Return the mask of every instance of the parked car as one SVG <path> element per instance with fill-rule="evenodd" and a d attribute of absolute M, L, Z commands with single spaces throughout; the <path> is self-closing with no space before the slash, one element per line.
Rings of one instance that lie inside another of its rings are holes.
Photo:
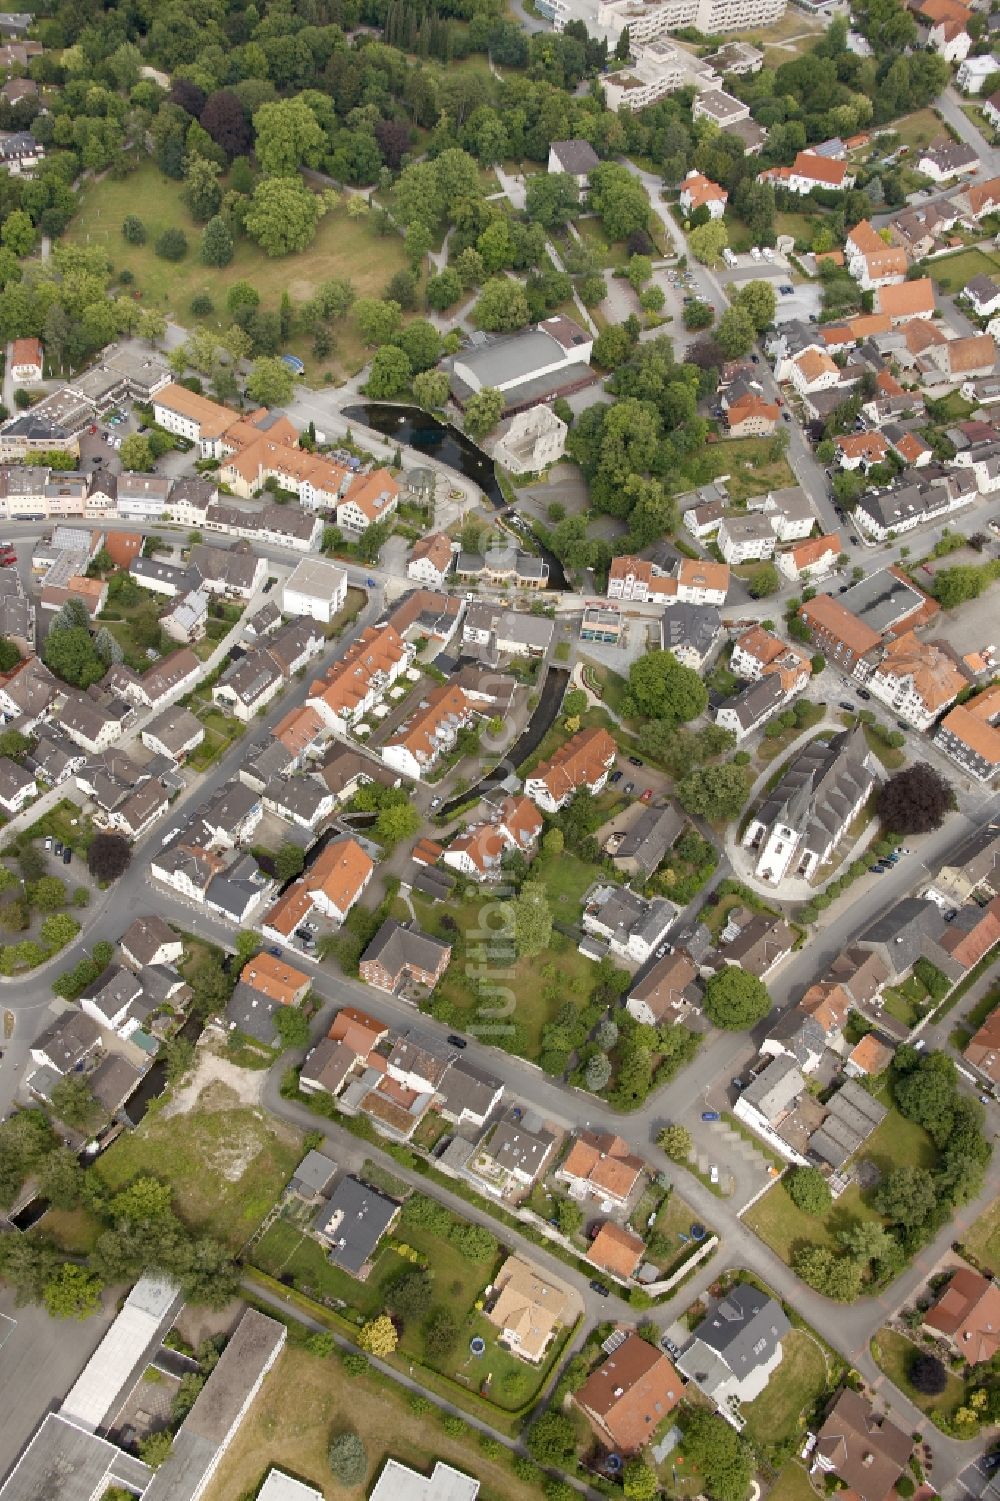
<path fill-rule="evenodd" d="M 64 845 L 62 841 L 57 839 L 54 844 L 54 849 L 53 851 L 55 855 L 61 857 L 64 851 Z"/>
<path fill-rule="evenodd" d="M 869 873 L 873 873 L 880 874 L 884 873 L 885 867 L 879 864 L 869 867 Z"/>
<path fill-rule="evenodd" d="M 282 949 L 277 945 L 268 947 L 267 952 L 270 956 L 280 959 L 282 956 Z"/>
<path fill-rule="evenodd" d="M 868 702 L 872 696 L 868 690 L 863 688 L 858 688 L 858 697 Z"/>
<path fill-rule="evenodd" d="M 712 1110 L 708 1110 L 701 1113 L 701 1120 L 708 1122 L 712 1122 L 720 1120 L 720 1113 Z"/>
<path fill-rule="evenodd" d="M 71 862 L 73 853 L 71 848 L 67 846 L 64 849 L 62 857 L 63 863 L 68 866 Z"/>
<path fill-rule="evenodd" d="M 651 802 L 654 794 L 652 788 L 646 788 L 641 795 L 641 800 L 647 803 Z"/>
<path fill-rule="evenodd" d="M 46 837 L 44 841 L 44 849 L 47 851 L 51 851 L 53 842 L 51 837 Z"/>
<path fill-rule="evenodd" d="M 610 1289 L 603 1283 L 598 1280 L 594 1279 L 589 1282 L 590 1288 L 596 1293 L 603 1297 L 610 1297 Z"/>
<path fill-rule="evenodd" d="M 791 419 L 788 412 L 784 412 L 782 415 L 783 421 L 786 423 L 790 423 Z"/>
<path fill-rule="evenodd" d="M 621 770 L 616 770 L 609 776 L 609 783 L 615 785 L 623 779 L 624 774 Z"/>
<path fill-rule="evenodd" d="M 855 545 L 860 545 L 859 538 L 855 535 L 851 533 L 850 539 L 851 543 Z"/>
<path fill-rule="evenodd" d="M 839 707 L 848 712 L 856 712 L 855 705 L 849 701 L 844 700 L 839 702 Z"/>
<path fill-rule="evenodd" d="M 629 796 L 633 794 L 635 789 L 634 784 L 635 783 L 629 782 L 625 784 L 624 791 L 625 795 Z"/>
<path fill-rule="evenodd" d="M 629 763 L 635 766 L 640 767 L 644 765 L 642 758 L 633 755 L 629 757 Z"/>
<path fill-rule="evenodd" d="M 713 1164 L 709 1169 L 710 1182 L 716 1186 L 719 1182 L 720 1175 L 718 1166 Z"/>
<path fill-rule="evenodd" d="M 449 1045 L 459 1049 L 465 1049 L 467 1045 L 467 1039 L 456 1034 L 449 1034 L 446 1039 Z"/>

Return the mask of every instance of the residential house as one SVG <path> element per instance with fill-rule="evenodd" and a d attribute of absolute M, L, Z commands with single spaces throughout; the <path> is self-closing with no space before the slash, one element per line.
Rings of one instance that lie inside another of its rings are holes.
<path fill-rule="evenodd" d="M 875 1033 L 871 1032 L 864 1035 L 847 1056 L 844 1066 L 847 1076 L 851 1078 L 876 1078 L 883 1074 L 891 1063 L 895 1050 L 877 1037 Z"/>
<path fill-rule="evenodd" d="M 972 1367 L 992 1361 L 1000 1349 L 1000 1285 L 969 1267 L 961 1267 L 954 1272 L 922 1319 L 924 1326 L 947 1339 L 958 1354 Z"/>
<path fill-rule="evenodd" d="M 798 195 L 806 195 L 815 188 L 844 189 L 853 185 L 854 177 L 848 171 L 846 162 L 830 159 L 810 150 L 803 150 L 798 152 L 791 167 L 776 167 L 758 174 L 758 181 L 768 181 Z"/>
<path fill-rule="evenodd" d="M 692 1340 L 683 1350 L 677 1362 L 678 1371 L 700 1389 L 716 1406 L 722 1416 L 740 1428 L 739 1404 L 751 1402 L 763 1392 L 782 1359 L 782 1342 L 790 1332 L 791 1326 L 780 1304 L 758 1288 L 748 1283 L 738 1283 L 717 1300 L 694 1329 Z"/>
<path fill-rule="evenodd" d="M 679 197 L 679 203 L 685 215 L 691 215 L 704 205 L 711 219 L 722 218 L 728 199 L 728 192 L 718 184 L 712 181 L 699 172 L 693 170 L 688 172 L 682 182 Z"/>
<path fill-rule="evenodd" d="M 399 487 L 387 469 L 379 468 L 357 477 L 352 481 L 345 496 L 337 502 L 335 509 L 336 525 L 342 529 L 354 533 L 363 533 L 369 526 L 383 522 L 395 512 L 398 503 Z"/>
<path fill-rule="evenodd" d="M 721 728 L 731 731 L 736 737 L 738 744 L 765 724 L 784 707 L 791 695 L 785 693 L 778 675 L 770 675 L 749 684 L 732 698 L 725 701 L 716 711 L 716 722 Z"/>
<path fill-rule="evenodd" d="M 44 351 L 41 341 L 34 336 L 14 339 L 11 354 L 10 375 L 15 384 L 23 386 L 40 383 L 44 375 Z"/>
<path fill-rule="evenodd" d="M 995 1085 L 1000 1085 L 1000 1006 L 993 1010 L 973 1036 L 965 1048 L 963 1055 L 968 1063 L 986 1077 Z"/>
<path fill-rule="evenodd" d="M 535 657 L 543 657 L 551 645 L 555 629 L 553 620 L 544 616 L 534 616 L 515 610 L 504 609 L 494 603 L 478 602 L 469 605 L 463 627 L 463 643 L 490 647 L 491 655 L 502 654 Z"/>
<path fill-rule="evenodd" d="M 400 779 L 381 764 L 359 751 L 343 745 L 333 745 L 318 772 L 341 805 L 349 802 L 361 787 L 377 783 L 389 787 L 399 786 Z"/>
<path fill-rule="evenodd" d="M 120 965 L 111 964 L 80 994 L 80 1009 L 100 1025 L 119 1032 L 125 1039 L 137 1031 L 152 1009 L 143 1005 L 143 985 L 139 977 Z"/>
<path fill-rule="evenodd" d="M 683 1386 L 677 1371 L 663 1352 L 634 1333 L 630 1333 L 574 1393 L 573 1400 L 588 1419 L 599 1439 L 609 1450 L 624 1455 L 635 1455 L 647 1445 L 681 1398 Z"/>
<path fill-rule="evenodd" d="M 183 956 L 184 948 L 183 942 L 172 927 L 156 914 L 150 914 L 136 918 L 119 940 L 122 955 L 130 966 L 139 973 L 147 967 L 178 964 Z"/>
<path fill-rule="evenodd" d="M 720 130 L 726 130 L 743 120 L 749 118 L 749 105 L 720 89 L 705 89 L 696 93 L 692 105 L 692 120 L 697 121 L 703 119 L 708 120 Z"/>
<path fill-rule="evenodd" d="M 451 569 L 454 557 L 451 539 L 444 531 L 425 535 L 414 543 L 407 566 L 407 576 L 412 580 L 435 587 L 441 587 Z"/>
<path fill-rule="evenodd" d="M 435 1096 L 435 1108 L 443 1118 L 459 1126 L 471 1125 L 483 1129 L 500 1103 L 503 1095 L 503 1084 L 500 1079 L 459 1055 L 453 1057 L 449 1066 L 437 1085 Z"/>
<path fill-rule="evenodd" d="M 363 893 L 374 871 L 374 862 L 358 842 L 349 836 L 331 841 L 305 871 L 293 882 L 265 916 L 261 930 L 272 942 L 293 942 L 295 931 L 315 907 L 320 915 L 340 924 Z"/>
<path fill-rule="evenodd" d="M 268 566 L 265 558 L 256 556 L 247 543 L 237 543 L 231 550 L 204 543 L 197 543 L 190 548 L 189 563 L 200 575 L 202 588 L 211 594 L 233 598 L 248 600 L 262 587 L 267 577 Z"/>
<path fill-rule="evenodd" d="M 778 571 L 793 583 L 804 583 L 824 577 L 836 566 L 843 549 L 840 534 L 836 532 L 801 542 L 776 554 L 775 561 Z"/>
<path fill-rule="evenodd" d="M 639 978 L 629 993 L 626 1003 L 627 1010 L 640 1023 L 655 1026 L 678 1021 L 694 1006 L 698 993 L 693 987 L 699 971 L 688 953 L 677 947 L 658 961 Z"/>
<path fill-rule="evenodd" d="M 990 277 L 981 274 L 972 278 L 963 288 L 962 295 L 967 300 L 978 317 L 988 319 L 1000 310 L 1000 288 Z"/>
<path fill-rule="evenodd" d="M 203 723 L 189 710 L 176 705 L 166 709 L 149 724 L 142 729 L 140 738 L 145 747 L 176 762 L 183 762 L 204 740 L 205 732 Z"/>
<path fill-rule="evenodd" d="M 811 675 L 811 660 L 808 653 L 798 646 L 783 640 L 761 626 L 754 626 L 735 639 L 730 662 L 731 671 L 752 682 L 770 676 L 777 676 L 784 692 L 789 695 L 805 685 Z"/>
<path fill-rule="evenodd" d="M 604 1220 L 599 1227 L 591 1240 L 585 1259 L 621 1282 L 626 1282 L 634 1277 L 644 1257 L 646 1248 L 643 1239 L 611 1220 Z"/>
<path fill-rule="evenodd" d="M 775 552 L 775 533 L 769 520 L 761 514 L 725 518 L 718 529 L 717 542 L 727 565 L 734 566 L 751 561 L 769 560 Z"/>
<path fill-rule="evenodd" d="M 849 271 L 864 291 L 904 281 L 908 267 L 906 252 L 900 248 L 891 246 L 868 220 L 863 220 L 849 232 L 845 244 L 845 257 Z"/>
<path fill-rule="evenodd" d="M 928 319 L 932 317 L 936 307 L 933 283 L 929 277 L 922 278 L 877 288 L 875 292 L 876 311 L 887 314 L 893 326 L 904 324 L 912 318 Z"/>
<path fill-rule="evenodd" d="M 974 335 L 947 340 L 928 349 L 927 358 L 929 365 L 936 367 L 949 381 L 958 382 L 974 381 L 993 374 L 996 366 L 996 345 L 992 336 L 988 331 Z M 931 379 L 929 374 L 925 378 L 929 383 Z"/>
<path fill-rule="evenodd" d="M 366 628 L 341 657 L 327 668 L 322 677 L 313 683 L 307 702 L 328 728 L 341 736 L 360 723 L 366 713 L 381 701 L 384 694 L 413 660 L 414 648 L 408 644 L 391 624 Z"/>
<path fill-rule="evenodd" d="M 305 616 L 328 625 L 344 606 L 347 592 L 347 574 L 345 570 L 321 559 L 303 558 L 284 582 L 282 596 L 282 609 L 285 614 L 294 617 Z"/>
<path fill-rule="evenodd" d="M 839 386 L 842 378 L 840 369 L 828 353 L 813 344 L 788 361 L 783 378 L 788 380 L 802 397 Z"/>
<path fill-rule="evenodd" d="M 810 878 L 826 863 L 867 800 L 876 782 L 874 763 L 860 729 L 839 733 L 832 741 L 813 740 L 803 747 L 748 822 L 743 837 L 743 846 L 757 852 L 756 870 L 758 877 L 776 885 L 791 874 Z"/>
<path fill-rule="evenodd" d="M 889 452 L 889 443 L 884 434 L 877 431 L 867 431 L 859 433 L 841 434 L 834 439 L 838 465 L 842 470 L 851 471 L 861 470 L 866 473 L 874 466 L 885 462 Z"/>
<path fill-rule="evenodd" d="M 611 855 L 611 859 L 616 868 L 629 876 L 638 875 L 647 880 L 661 864 L 685 825 L 685 817 L 673 802 L 662 808 L 651 806 L 644 808 L 619 842 Z"/>
<path fill-rule="evenodd" d="M 160 619 L 161 627 L 171 639 L 188 644 L 198 641 L 205 635 L 208 621 L 209 600 L 207 592 L 199 588 L 190 591 L 176 600 L 169 610 Z"/>
<path fill-rule="evenodd" d="M 313 1232 L 324 1248 L 330 1263 L 359 1280 L 366 1280 L 381 1240 L 391 1229 L 401 1211 L 399 1203 L 349 1174 L 341 1180 L 328 1200 L 318 1212 L 313 1222 Z"/>
<path fill-rule="evenodd" d="M 36 796 L 39 790 L 34 777 L 28 770 L 7 756 L 0 756 L 0 809 L 10 817 L 15 816 Z"/>
<path fill-rule="evenodd" d="M 781 416 L 780 407 L 777 402 L 769 402 L 756 392 L 748 391 L 735 400 L 727 402 L 725 406 L 725 419 L 729 436 L 733 439 L 758 436 L 766 436 L 774 434 Z"/>
<path fill-rule="evenodd" d="M 986 80 L 1000 69 L 1000 64 L 994 56 L 987 54 L 967 57 L 959 64 L 956 76 L 956 82 L 963 91 L 971 95 L 979 95 Z"/>
<path fill-rule="evenodd" d="M 980 159 L 976 149 L 963 143 L 949 140 L 939 140 L 917 154 L 916 169 L 938 183 L 944 182 L 958 175 L 977 171 L 980 165 Z"/>
<path fill-rule="evenodd" d="M 950 650 L 938 643 L 920 641 L 911 630 L 886 644 L 883 657 L 867 682 L 872 694 L 886 704 L 897 716 L 921 731 L 926 730 L 968 685 L 969 681 Z"/>
<path fill-rule="evenodd" d="M 504 854 L 510 852 L 530 855 L 534 850 L 543 827 L 542 817 L 528 797 L 514 796 L 504 799 L 487 820 L 469 826 L 450 843 L 443 853 L 444 864 L 474 879 L 483 881 L 499 879 Z"/>
<path fill-rule="evenodd" d="M 545 1128 L 540 1118 L 532 1111 L 511 1107 L 501 1118 L 477 1152 L 473 1168 L 477 1181 L 496 1197 L 530 1188 L 545 1171 L 555 1151 L 557 1137 Z"/>
<path fill-rule="evenodd" d="M 723 605 L 728 592 L 730 572 L 729 565 L 681 558 L 675 575 L 666 575 L 649 561 L 625 555 L 614 558 L 608 574 L 608 598 L 645 601 L 649 599 L 661 599 L 667 604 L 676 599 L 680 603 Z"/>
<path fill-rule="evenodd" d="M 560 1328 L 566 1323 L 569 1309 L 567 1295 L 563 1288 L 545 1278 L 542 1272 L 520 1257 L 513 1255 L 507 1258 L 497 1274 L 489 1291 L 485 1317 L 500 1332 L 500 1336 L 513 1354 L 534 1364 L 541 1361 Z"/>
<path fill-rule="evenodd" d="M 577 137 L 569 140 L 550 142 L 547 170 L 550 173 L 560 173 L 572 176 L 581 192 L 588 186 L 589 175 L 599 164 L 599 158 L 590 143 Z"/>
<path fill-rule="evenodd" d="M 262 950 L 245 964 L 224 1013 L 224 1021 L 230 1031 L 239 1031 L 269 1046 L 280 1033 L 273 1019 L 281 1007 L 298 1007 L 309 991 L 310 977 L 292 966 L 282 957 Z"/>
<path fill-rule="evenodd" d="M 812 1456 L 811 1473 L 835 1474 L 845 1487 L 862 1501 L 887 1501 L 907 1466 L 913 1447 L 912 1437 L 876 1411 L 867 1398 L 846 1387 L 834 1400 L 818 1433 Z"/>
<path fill-rule="evenodd" d="M 548 759 L 538 764 L 525 780 L 524 793 L 545 811 L 553 814 L 563 807 L 582 786 L 595 795 L 604 789 L 617 753 L 616 744 L 607 731 L 600 728 L 593 728 L 577 732 Z"/>
<path fill-rule="evenodd" d="M 630 1152 L 628 1145 L 621 1137 L 608 1133 L 581 1131 L 577 1135 L 567 1156 L 554 1174 L 558 1181 L 567 1184 L 570 1197 L 583 1201 L 594 1198 L 616 1205 L 623 1209 L 632 1196 L 646 1166 L 642 1159 Z"/>
<path fill-rule="evenodd" d="M 393 734 L 380 750 L 385 764 L 394 770 L 418 780 L 427 775 L 436 767 L 442 755 L 448 755 L 456 746 L 460 732 L 482 716 L 482 705 L 454 682 L 439 683 L 421 700 L 414 713 Z"/>
<path fill-rule="evenodd" d="M 275 776 L 265 783 L 261 793 L 264 807 L 302 829 L 314 831 L 332 814 L 337 800 L 320 777 L 312 774 L 291 776 Z"/>
<path fill-rule="evenodd" d="M 662 943 L 677 915 L 677 908 L 663 897 L 647 899 L 627 888 L 597 884 L 585 896 L 581 922 L 585 933 L 597 938 L 619 957 L 640 964 L 646 962 Z M 591 957 L 598 957 L 593 945 L 580 949 Z"/>
<path fill-rule="evenodd" d="M 98 1047 L 101 1041 L 101 1031 L 95 1020 L 80 1009 L 62 1012 L 40 1032 L 30 1047 L 31 1060 L 40 1067 L 48 1068 L 61 1076 L 76 1071 Z"/>
<path fill-rule="evenodd" d="M 984 783 L 990 783 L 1000 769 L 1000 685 L 994 685 L 947 713 L 933 734 L 935 742 L 965 773 Z"/>
<path fill-rule="evenodd" d="M 781 918 L 765 913 L 751 914 L 735 936 L 724 942 L 720 955 L 728 965 L 734 965 L 762 980 L 791 952 L 795 942 L 795 933 Z"/>
<path fill-rule="evenodd" d="M 389 993 L 395 993 L 402 987 L 418 987 L 423 991 L 431 992 L 449 965 L 452 946 L 392 919 L 386 919 L 362 955 L 359 967 L 360 977 L 364 982 Z"/>
<path fill-rule="evenodd" d="M 721 636 L 721 618 L 717 606 L 673 602 L 664 612 L 661 618 L 661 649 L 671 651 L 680 664 L 699 672 L 707 665 L 714 654 Z"/>
<path fill-rule="evenodd" d="M 843 1047 L 843 1028 L 852 1005 L 850 996 L 836 981 L 828 980 L 811 985 L 799 1003 L 773 1019 L 760 1049 L 761 1055 L 776 1057 L 784 1053 L 792 1058 L 804 1074 L 811 1074 L 817 1069 L 827 1049 L 839 1052 Z"/>

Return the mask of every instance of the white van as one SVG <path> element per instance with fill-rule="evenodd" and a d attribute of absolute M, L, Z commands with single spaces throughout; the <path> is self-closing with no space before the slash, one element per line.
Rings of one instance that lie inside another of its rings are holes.
<path fill-rule="evenodd" d="M 750 253 L 753 260 L 759 262 L 762 258 L 762 254 L 761 249 L 757 246 L 752 246 Z"/>
<path fill-rule="evenodd" d="M 725 264 L 731 268 L 737 266 L 737 257 L 730 248 L 726 247 L 722 253 Z"/>
<path fill-rule="evenodd" d="M 769 247 L 763 247 L 762 252 L 764 259 L 769 262 L 773 261 L 774 257 L 774 251 Z"/>

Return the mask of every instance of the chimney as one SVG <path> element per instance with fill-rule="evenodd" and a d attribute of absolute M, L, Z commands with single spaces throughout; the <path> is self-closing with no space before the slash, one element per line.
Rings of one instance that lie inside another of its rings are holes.
<path fill-rule="evenodd" d="M 866 1451 L 862 1457 L 862 1464 L 866 1467 L 871 1467 L 875 1461 L 875 1457 L 874 1453 L 870 1451 Z"/>

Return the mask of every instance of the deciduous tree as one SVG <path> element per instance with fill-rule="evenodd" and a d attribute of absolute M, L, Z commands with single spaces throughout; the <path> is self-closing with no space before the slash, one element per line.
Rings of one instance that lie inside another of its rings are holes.
<path fill-rule="evenodd" d="M 810 1167 L 795 1167 L 784 1179 L 785 1189 L 797 1207 L 805 1213 L 816 1216 L 822 1215 L 832 1204 L 832 1194 L 826 1179 L 818 1168 Z"/>
<path fill-rule="evenodd" d="M 318 195 L 310 191 L 298 177 L 272 177 L 263 179 L 256 187 L 245 220 L 246 231 L 269 257 L 277 257 L 303 250 L 311 243 L 324 207 Z"/>
<path fill-rule="evenodd" d="M 88 868 L 94 879 L 102 883 L 108 883 L 118 880 L 125 872 L 130 862 L 132 851 L 128 840 L 122 834 L 102 832 L 94 836 L 88 848 L 87 857 Z"/>
<path fill-rule="evenodd" d="M 261 406 L 273 407 L 286 405 L 292 397 L 294 382 L 292 374 L 288 367 L 278 356 L 262 356 L 254 361 L 246 383 L 247 394 Z"/>
<path fill-rule="evenodd" d="M 491 387 L 484 387 L 468 398 L 464 411 L 466 432 L 478 440 L 491 430 L 501 418 L 505 407 L 505 400 L 501 392 Z"/>
<path fill-rule="evenodd" d="M 731 965 L 713 975 L 706 984 L 704 1010 L 716 1026 L 731 1030 L 749 1029 L 766 1016 L 771 1007 L 771 999 L 764 983 L 754 975 L 735 966 Z"/>
<path fill-rule="evenodd" d="M 929 832 L 940 827 L 946 815 L 955 805 L 954 794 L 951 787 L 936 768 L 924 762 L 918 762 L 888 778 L 879 791 L 877 801 L 878 812 L 883 825 L 894 833 L 906 835 Z"/>

